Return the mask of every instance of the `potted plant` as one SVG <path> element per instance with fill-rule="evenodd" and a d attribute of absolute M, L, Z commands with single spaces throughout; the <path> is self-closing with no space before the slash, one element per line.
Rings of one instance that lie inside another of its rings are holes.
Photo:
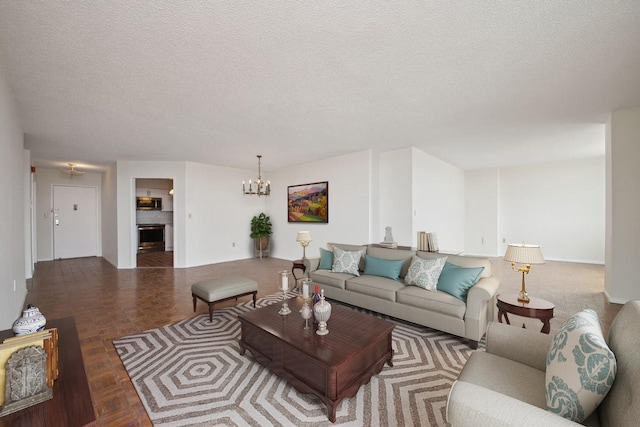
<path fill-rule="evenodd" d="M 265 213 L 261 213 L 258 215 L 253 217 L 251 221 L 251 232 L 250 237 L 254 238 L 255 246 L 256 250 L 260 251 L 260 257 L 262 257 L 262 252 L 268 249 L 269 245 L 270 237 L 272 233 L 272 225 L 269 217 Z"/>

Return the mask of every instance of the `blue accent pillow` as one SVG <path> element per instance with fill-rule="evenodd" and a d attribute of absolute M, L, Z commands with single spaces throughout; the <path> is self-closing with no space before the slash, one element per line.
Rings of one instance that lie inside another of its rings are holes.
<path fill-rule="evenodd" d="M 396 260 L 382 259 L 367 255 L 365 255 L 365 262 L 364 275 L 371 275 L 389 278 L 394 280 L 398 280 L 402 267 L 405 262 L 405 259 Z"/>
<path fill-rule="evenodd" d="M 320 248 L 320 261 L 318 269 L 329 270 L 333 269 L 332 268 L 333 262 L 333 252 L 322 248 Z"/>
<path fill-rule="evenodd" d="M 470 268 L 465 268 L 454 265 L 447 262 L 442 270 L 437 283 L 437 290 L 445 292 L 465 302 L 467 298 L 468 290 L 477 283 L 484 267 Z"/>

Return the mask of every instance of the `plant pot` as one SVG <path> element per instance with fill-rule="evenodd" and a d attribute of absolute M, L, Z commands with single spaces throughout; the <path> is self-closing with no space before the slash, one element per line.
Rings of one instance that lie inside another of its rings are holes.
<path fill-rule="evenodd" d="M 261 238 L 256 238 L 254 239 L 255 249 L 257 251 L 264 251 L 268 250 L 270 241 L 270 237 L 259 237 Z"/>

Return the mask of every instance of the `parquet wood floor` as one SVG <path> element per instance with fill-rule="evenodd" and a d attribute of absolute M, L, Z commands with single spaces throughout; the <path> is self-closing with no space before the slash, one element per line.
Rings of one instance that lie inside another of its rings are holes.
<path fill-rule="evenodd" d="M 259 284 L 258 298 L 277 292 L 280 278 L 278 271 L 291 268 L 291 261 L 271 258 L 252 259 L 184 269 L 160 268 L 140 268 L 128 270 L 118 270 L 102 258 L 79 258 L 75 259 L 38 262 L 33 280 L 29 281 L 26 302 L 37 306 L 48 319 L 74 316 L 77 327 L 85 365 L 98 425 L 105 426 L 151 426 L 148 417 L 112 344 L 113 339 L 171 323 L 185 318 L 207 313 L 207 306 L 200 301 L 194 314 L 190 288 L 192 284 L 203 279 L 239 275 L 255 279 Z M 216 305 L 216 309 L 237 304 L 234 300 Z M 251 300 L 250 295 L 239 300 Z"/>
<path fill-rule="evenodd" d="M 278 292 L 279 280 L 278 270 L 291 269 L 292 261 L 272 258 L 250 259 L 183 269 L 163 268 L 139 268 L 127 270 L 118 270 L 102 258 L 80 258 L 76 259 L 37 262 L 34 278 L 28 281 L 28 293 L 25 304 L 35 304 L 49 319 L 74 316 L 77 327 L 97 421 L 100 426 L 147 426 L 152 425 L 112 345 L 113 339 L 160 326 L 199 314 L 207 313 L 207 306 L 199 301 L 194 315 L 190 290 L 191 284 L 203 279 L 240 275 L 256 280 L 259 284 L 258 298 Z M 606 328 L 621 306 L 607 303 L 602 293 L 604 266 L 551 262 L 541 266 L 536 266 L 527 278 L 527 288 L 531 294 L 550 300 L 556 304 L 556 318 L 551 321 L 551 334 L 555 331 L 569 315 L 583 308 L 593 308 L 598 312 Z M 495 274 L 501 281 L 501 292 L 518 292 L 520 285 L 520 275 L 511 271 L 510 265 L 496 257 L 493 261 Z M 232 300 L 215 307 L 231 306 L 237 303 Z M 539 321 L 530 327 L 540 328 Z M 240 300 L 250 300 L 249 295 Z"/>
<path fill-rule="evenodd" d="M 137 261 L 137 268 L 150 267 L 165 267 L 169 268 L 173 267 L 173 251 L 158 251 L 160 252 L 138 253 L 136 257 Z"/>

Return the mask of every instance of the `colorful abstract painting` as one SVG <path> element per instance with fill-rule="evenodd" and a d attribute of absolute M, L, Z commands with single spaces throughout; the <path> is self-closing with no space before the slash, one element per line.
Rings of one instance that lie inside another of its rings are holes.
<path fill-rule="evenodd" d="M 305 222 L 328 223 L 328 181 L 298 185 L 288 186 L 288 222 Z"/>

